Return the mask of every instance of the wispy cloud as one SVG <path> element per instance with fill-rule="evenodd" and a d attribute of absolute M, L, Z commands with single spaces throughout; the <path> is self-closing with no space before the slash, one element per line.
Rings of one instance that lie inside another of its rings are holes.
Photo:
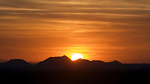
<path fill-rule="evenodd" d="M 103 56 L 107 58 L 113 59 L 113 57 L 117 59 L 126 58 L 123 56 L 131 54 L 128 50 L 133 50 L 132 55 L 134 56 L 138 55 L 134 52 L 139 51 L 139 59 L 142 52 L 143 54 L 143 50 L 149 50 L 150 44 L 150 36 L 149 32 L 150 22 L 150 1 L 148 0 L 89 0 L 32 0 L 1 0 L 0 3 L 0 46 L 3 51 L 8 49 L 12 52 L 11 48 L 17 48 L 24 49 L 28 48 L 29 50 L 34 48 L 43 50 L 43 47 L 49 49 L 53 49 L 57 51 L 56 47 L 60 49 L 60 52 L 65 52 L 61 49 L 66 49 L 66 50 L 71 48 L 75 50 L 80 47 L 88 47 L 88 52 L 95 53 L 91 59 L 99 59 L 102 57 L 98 56 L 99 50 Z M 149 51 L 144 52 L 148 54 L 146 56 L 150 55 Z M 59 52 L 52 52 L 54 55 Z M 20 55 L 24 51 L 20 51 Z M 121 53 L 125 53 L 125 54 L 121 56 Z M 78 48 L 72 48 L 77 46 Z M 5 55 L 9 55 L 6 52 Z M 49 56 L 46 53 L 45 56 Z M 16 52 L 16 50 L 14 54 L 18 52 Z M 34 52 L 30 52 L 31 54 Z"/>

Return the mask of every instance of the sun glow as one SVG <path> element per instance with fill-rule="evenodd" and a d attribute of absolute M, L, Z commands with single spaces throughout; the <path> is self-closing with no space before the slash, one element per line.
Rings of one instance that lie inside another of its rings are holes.
<path fill-rule="evenodd" d="M 73 54 L 71 58 L 72 61 L 74 61 L 78 59 L 83 59 L 83 56 L 81 54 L 75 53 L 77 54 Z"/>

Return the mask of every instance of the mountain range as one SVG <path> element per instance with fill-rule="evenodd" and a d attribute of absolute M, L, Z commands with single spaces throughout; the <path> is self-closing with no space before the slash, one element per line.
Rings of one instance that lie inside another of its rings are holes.
<path fill-rule="evenodd" d="M 64 55 L 65 56 L 51 57 L 47 58 L 47 59 L 40 62 L 34 65 L 29 63 L 24 60 L 20 59 L 12 59 L 4 63 L 0 63 L 0 70 L 1 78 L 2 76 L 1 82 L 9 83 L 22 84 L 146 84 L 149 82 L 150 68 L 150 64 L 123 64 L 116 60 L 115 60 L 111 62 L 104 62 L 100 60 L 95 60 L 91 61 L 84 59 L 79 59 L 75 61 L 73 61 L 66 56 Z"/>
<path fill-rule="evenodd" d="M 123 64 L 116 60 L 115 60 L 111 62 L 104 62 L 99 60 L 95 60 L 91 61 L 84 59 L 79 59 L 75 61 L 73 61 L 66 56 L 64 55 L 65 56 L 54 57 L 50 57 L 45 60 L 38 63 L 34 65 L 33 65 L 29 63 L 24 60 L 20 59 L 13 59 L 4 63 L 0 63 L 0 71 L 25 71 L 29 70 L 36 71 L 41 70 L 48 71 L 52 70 L 50 71 L 69 70 L 98 70 L 96 71 L 103 70 L 149 70 L 150 68 L 150 64 Z"/>

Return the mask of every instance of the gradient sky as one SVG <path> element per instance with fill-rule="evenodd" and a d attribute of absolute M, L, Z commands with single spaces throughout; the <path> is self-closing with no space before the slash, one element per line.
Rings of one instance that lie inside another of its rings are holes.
<path fill-rule="evenodd" d="M 56 56 L 61 56 L 65 54 L 70 57 L 74 53 L 78 53 L 82 54 L 85 59 L 94 60 L 110 61 L 117 60 L 123 63 L 150 63 L 150 0 L 0 0 L 0 59 L 10 60 L 11 59 L 23 59 L 27 61 L 40 61 L 44 60 L 49 57 Z"/>

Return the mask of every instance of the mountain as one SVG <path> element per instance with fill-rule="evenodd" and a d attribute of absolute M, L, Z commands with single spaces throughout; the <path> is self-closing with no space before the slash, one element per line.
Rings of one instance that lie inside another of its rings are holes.
<path fill-rule="evenodd" d="M 150 64 L 123 64 L 116 60 L 115 60 L 111 62 L 104 62 L 99 60 L 95 60 L 91 61 L 84 59 L 79 59 L 75 61 L 71 61 L 68 57 L 64 55 L 65 56 L 55 57 L 50 57 L 45 60 L 38 63 L 34 65 L 32 65 L 29 63 L 21 59 L 13 59 L 4 63 L 0 63 L 0 73 L 2 78 L 1 79 L 2 81 L 0 82 L 12 83 L 23 84 L 21 83 L 30 84 L 56 84 L 83 84 L 109 84 L 124 84 L 133 83 L 142 84 L 147 84 L 145 83 L 149 82 L 150 68 Z"/>
<path fill-rule="evenodd" d="M 49 70 L 57 70 L 61 69 L 62 70 L 69 69 L 71 66 L 72 62 L 68 57 L 64 55 L 65 56 L 59 57 L 50 57 L 47 59 L 43 61 L 38 63 L 38 64 L 35 65 L 36 68 L 46 70 L 44 69 Z"/>
<path fill-rule="evenodd" d="M 24 60 L 22 59 L 12 59 L 10 60 L 6 62 L 5 61 L 5 65 L 12 66 L 12 67 L 16 67 L 27 66 L 32 65 L 30 64 Z"/>
<path fill-rule="evenodd" d="M 114 70 L 126 70 L 124 71 L 129 70 L 150 70 L 150 64 L 123 64 L 120 62 L 116 60 L 115 60 L 111 62 L 104 62 L 99 60 L 95 60 L 91 61 L 84 59 L 79 59 L 75 61 L 73 61 L 66 56 L 64 55 L 65 56 L 54 57 L 50 57 L 45 60 L 38 63 L 34 65 L 33 65 L 29 63 L 24 60 L 20 59 L 13 59 L 4 63 L 0 63 L 0 71 L 13 71 L 17 70 L 24 71 L 41 71 L 41 70 L 48 71 L 55 71 L 72 70 L 78 70 L 82 71 L 81 70 L 85 71 L 86 69 L 86 71 L 90 70 L 90 71 L 92 70 L 97 71 Z"/>
<path fill-rule="evenodd" d="M 115 65 L 119 65 L 122 64 L 122 63 L 116 60 L 115 60 L 111 62 L 108 63 Z"/>
<path fill-rule="evenodd" d="M 23 69 L 23 71 L 27 70 L 31 67 L 33 66 L 24 60 L 20 59 L 11 59 L 11 60 L 1 64 L 1 69 L 5 70 L 8 71 L 6 70 L 10 71 L 13 70 L 11 71 L 15 70 L 19 70 L 22 71 Z"/>
<path fill-rule="evenodd" d="M 104 70 L 108 69 L 106 70 L 111 69 L 120 69 L 120 65 L 122 65 L 119 61 L 115 60 L 111 62 L 104 62 L 99 60 L 95 60 L 91 61 L 84 59 L 79 59 L 75 61 L 71 61 L 71 59 L 70 59 L 66 56 L 65 55 L 61 57 L 50 57 L 47 59 L 43 61 L 38 63 L 38 64 L 35 65 L 35 69 L 38 70 Z"/>

